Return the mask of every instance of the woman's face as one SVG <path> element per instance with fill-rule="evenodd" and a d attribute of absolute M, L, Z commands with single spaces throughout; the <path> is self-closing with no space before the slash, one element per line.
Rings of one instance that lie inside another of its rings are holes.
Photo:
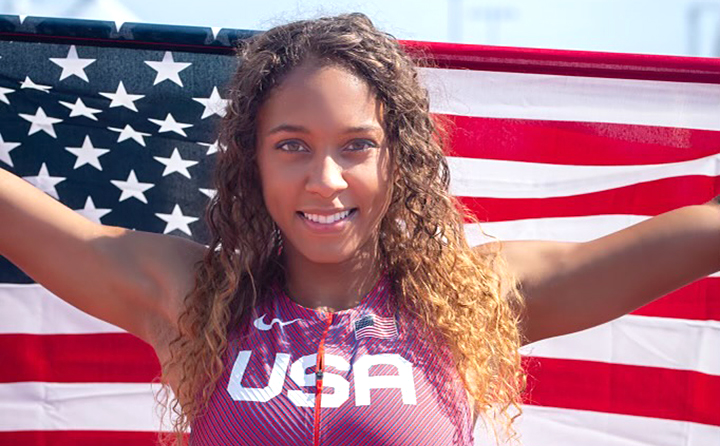
<path fill-rule="evenodd" d="M 391 190 L 391 161 L 382 124 L 382 103 L 378 101 L 366 82 L 344 69 L 334 65 L 321 67 L 311 62 L 306 62 L 292 71 L 271 93 L 259 111 L 257 135 L 258 164 L 264 200 L 270 214 L 282 232 L 286 255 L 300 255 L 311 261 L 319 263 L 337 263 L 349 259 L 361 249 L 372 249 L 376 243 L 379 225 L 389 205 Z"/>

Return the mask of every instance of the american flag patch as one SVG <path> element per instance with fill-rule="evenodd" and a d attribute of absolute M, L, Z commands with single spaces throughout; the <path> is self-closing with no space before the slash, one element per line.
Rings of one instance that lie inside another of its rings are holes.
<path fill-rule="evenodd" d="M 394 318 L 384 317 L 370 314 L 362 317 L 354 321 L 354 330 L 356 340 L 367 338 L 391 339 L 398 336 L 397 326 Z"/>

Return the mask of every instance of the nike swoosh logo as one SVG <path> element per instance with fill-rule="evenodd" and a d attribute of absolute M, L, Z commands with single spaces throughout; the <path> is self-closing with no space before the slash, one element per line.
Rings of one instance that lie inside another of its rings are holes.
<path fill-rule="evenodd" d="M 260 317 L 254 320 L 253 325 L 259 330 L 263 331 L 267 331 L 271 329 L 274 324 L 279 324 L 280 327 L 283 327 L 287 325 L 291 324 L 300 320 L 299 318 L 291 321 L 284 322 L 277 318 L 271 320 L 270 324 L 267 324 L 264 322 L 265 314 Z"/>

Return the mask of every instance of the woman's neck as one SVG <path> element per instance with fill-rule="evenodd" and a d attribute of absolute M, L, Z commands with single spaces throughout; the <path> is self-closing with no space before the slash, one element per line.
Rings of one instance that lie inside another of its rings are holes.
<path fill-rule="evenodd" d="M 379 279 L 384 267 L 378 249 L 365 250 L 340 263 L 315 263 L 290 248 L 283 254 L 286 272 L 286 291 L 291 299 L 301 305 L 313 309 L 333 312 L 343 310 L 357 306 L 365 295 L 370 292 Z"/>

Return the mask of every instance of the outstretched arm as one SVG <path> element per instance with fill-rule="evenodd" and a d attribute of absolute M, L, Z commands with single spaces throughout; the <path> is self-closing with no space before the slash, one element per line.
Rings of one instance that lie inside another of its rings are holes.
<path fill-rule="evenodd" d="M 521 328 L 527 343 L 578 331 L 604 323 L 628 313 L 680 287 L 720 270 L 720 196 L 705 204 L 684 207 L 660 215 L 607 236 L 584 243 L 574 243 L 531 241 L 517 241 L 503 242 L 503 254 L 517 280 L 527 305 Z"/>
<path fill-rule="evenodd" d="M 13 174 L 0 168 L 0 254 L 6 257 L 36 281 L 67 302 L 85 312 L 122 328 L 152 344 L 162 325 L 172 326 L 177 318 L 183 298 L 194 283 L 193 266 L 204 254 L 206 246 L 178 237 L 151 233 L 97 224 L 80 215 Z"/>

